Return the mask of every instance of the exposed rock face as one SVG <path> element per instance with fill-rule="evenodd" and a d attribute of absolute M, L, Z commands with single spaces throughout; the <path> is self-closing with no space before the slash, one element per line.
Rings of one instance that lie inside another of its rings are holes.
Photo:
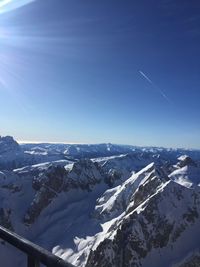
<path fill-rule="evenodd" d="M 185 155 L 182 156 L 178 158 L 179 162 L 178 162 L 177 166 L 181 168 L 187 166 L 192 166 L 197 167 L 197 163 L 190 158 L 189 156 Z"/>
<path fill-rule="evenodd" d="M 64 181 L 66 173 L 66 171 L 64 167 L 58 166 L 51 166 L 53 167 L 49 167 L 45 173 L 41 173 L 38 177 L 34 177 L 33 180 L 33 187 L 36 191 L 35 197 L 34 198 L 25 216 L 24 221 L 27 224 L 32 224 L 37 218 L 40 214 L 43 209 L 48 206 L 48 205 L 57 195 L 57 194 L 63 190 Z"/>
<path fill-rule="evenodd" d="M 0 137 L 0 155 L 7 153 L 12 152 L 20 151 L 20 147 L 18 143 L 13 139 L 14 138 L 10 136 L 6 136 L 4 137 Z"/>
<path fill-rule="evenodd" d="M 116 188 L 116 191 L 110 190 L 106 191 L 102 197 L 98 199 L 95 212 L 95 216 L 99 218 L 104 218 L 108 219 L 118 215 L 125 211 L 128 212 L 135 209 L 138 206 L 150 196 L 155 193 L 159 185 L 166 181 L 170 179 L 165 175 L 161 169 L 156 167 L 155 164 L 150 164 L 145 168 L 141 171 L 136 174 L 134 174 L 121 185 Z"/>
<path fill-rule="evenodd" d="M 11 169 L 12 169 L 16 168 L 17 164 L 16 157 L 20 156 L 21 152 L 21 149 L 19 145 L 13 138 L 14 137 L 9 136 L 1 137 L 0 135 L 0 169 L 6 168 Z"/>
<path fill-rule="evenodd" d="M 197 186 L 200 185 L 199 175 L 200 169 L 200 165 L 189 157 L 185 155 L 182 156 L 177 159 L 179 160 L 177 164 L 173 166 L 173 170 L 169 175 L 170 179 L 184 186 L 192 188 Z"/>
<path fill-rule="evenodd" d="M 85 189 L 89 190 L 91 186 L 95 184 L 101 182 L 99 181 L 103 180 L 105 174 L 102 171 L 98 163 L 92 161 L 87 159 L 81 159 L 81 160 L 75 163 L 74 162 L 73 168 L 69 171 L 68 176 L 68 178 L 70 182 L 66 185 L 66 189 L 71 185 L 71 186 L 80 187 L 83 189 Z"/>
<path fill-rule="evenodd" d="M 33 200 L 25 216 L 24 221 L 27 224 L 31 224 L 35 221 L 42 211 L 42 210 L 46 208 L 57 195 L 62 192 L 67 192 L 73 189 L 79 189 L 88 191 L 92 191 L 93 186 L 102 182 L 109 185 L 113 184 L 117 180 L 121 178 L 114 173 L 113 174 L 104 172 L 97 162 L 85 159 L 82 159 L 77 162 L 75 162 L 70 170 L 66 170 L 63 166 L 51 166 L 46 170 L 34 176 L 32 184 L 33 188 L 36 192 Z"/>

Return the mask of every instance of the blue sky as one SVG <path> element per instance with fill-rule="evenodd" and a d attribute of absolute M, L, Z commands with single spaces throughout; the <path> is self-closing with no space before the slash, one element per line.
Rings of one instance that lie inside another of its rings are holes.
<path fill-rule="evenodd" d="M 93 143 L 111 142 L 125 144 L 200 148 L 200 35 L 200 5 L 198 1 L 154 0 L 143 1 L 87 0 L 39 0 L 31 1 L 15 0 L 2 6 L 0 2 L 0 135 L 13 135 L 17 140 L 62 142 Z"/>

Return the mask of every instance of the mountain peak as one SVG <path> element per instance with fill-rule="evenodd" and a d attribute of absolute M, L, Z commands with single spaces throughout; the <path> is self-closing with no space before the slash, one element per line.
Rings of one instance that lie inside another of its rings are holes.
<path fill-rule="evenodd" d="M 15 141 L 13 137 L 9 136 L 7 136 L 1 137 L 0 135 L 0 155 L 15 151 L 19 151 L 20 149 L 20 148 L 19 144 Z"/>
<path fill-rule="evenodd" d="M 183 155 L 178 158 L 179 163 L 178 161 L 177 166 L 181 168 L 188 165 L 190 166 L 194 166 L 196 167 L 197 165 L 194 160 L 190 157 L 186 155 Z"/>

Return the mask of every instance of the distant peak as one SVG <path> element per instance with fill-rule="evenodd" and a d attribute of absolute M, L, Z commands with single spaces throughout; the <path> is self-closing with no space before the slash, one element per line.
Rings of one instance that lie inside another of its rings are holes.
<path fill-rule="evenodd" d="M 183 155 L 179 157 L 178 160 L 179 161 L 177 165 L 179 165 L 177 166 L 181 168 L 185 166 L 186 166 L 190 165 L 188 166 L 193 166 L 197 167 L 197 165 L 193 159 L 186 155 Z"/>

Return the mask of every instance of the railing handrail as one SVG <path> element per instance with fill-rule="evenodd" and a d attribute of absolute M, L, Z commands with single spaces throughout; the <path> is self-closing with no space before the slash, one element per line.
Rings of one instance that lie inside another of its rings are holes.
<path fill-rule="evenodd" d="M 71 264 L 66 262 L 62 259 L 43 248 L 18 235 L 15 233 L 1 226 L 0 227 L 0 238 L 14 246 L 28 255 L 28 261 L 29 263 L 30 259 L 34 259 L 36 262 L 40 262 L 45 265 L 49 267 L 75 267 Z M 34 265 L 30 264 L 29 266 L 36 266 L 36 264 Z"/>

